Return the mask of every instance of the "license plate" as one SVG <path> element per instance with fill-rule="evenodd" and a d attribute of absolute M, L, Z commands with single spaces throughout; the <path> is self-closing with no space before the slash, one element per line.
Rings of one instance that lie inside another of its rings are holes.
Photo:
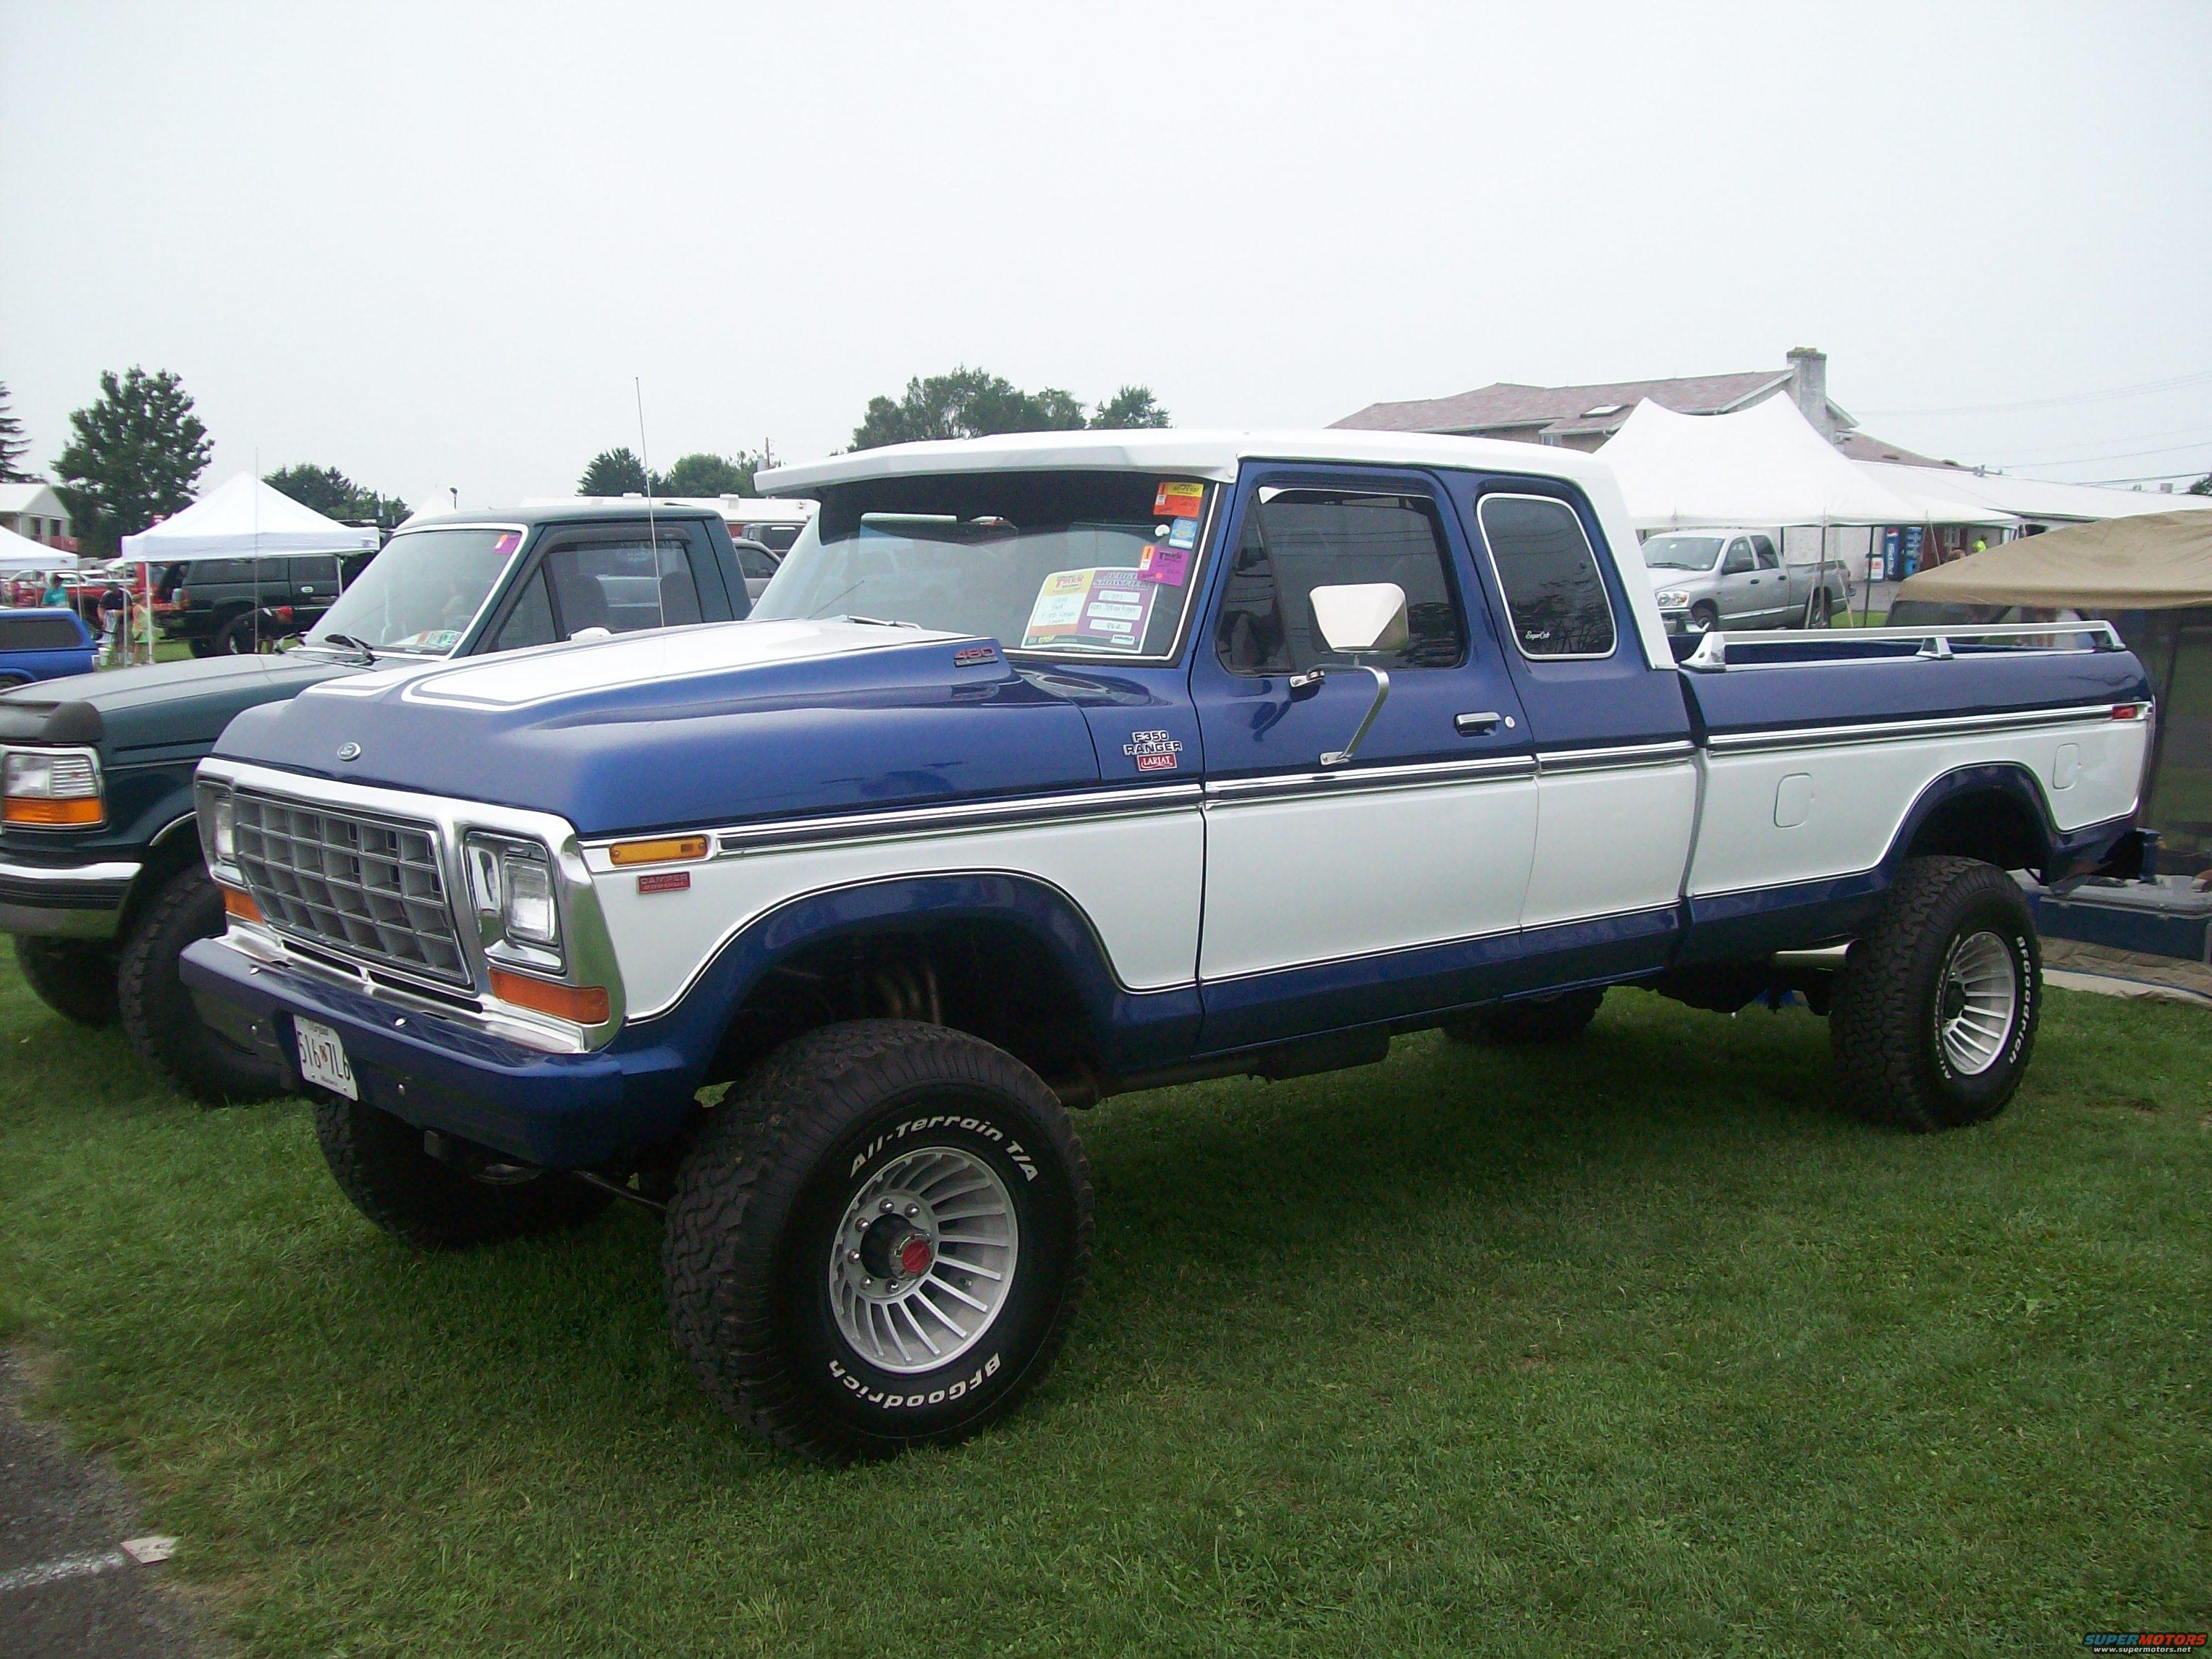
<path fill-rule="evenodd" d="M 305 1083 L 319 1085 L 352 1100 L 359 1100 L 357 1085 L 337 1031 L 317 1022 L 295 1017 L 294 1024 L 301 1073 Z"/>

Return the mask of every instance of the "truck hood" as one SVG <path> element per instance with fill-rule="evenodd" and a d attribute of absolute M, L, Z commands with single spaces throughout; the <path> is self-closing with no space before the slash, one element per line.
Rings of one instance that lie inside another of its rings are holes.
<path fill-rule="evenodd" d="M 475 662 L 374 670 L 316 686 L 283 706 L 252 710 L 231 725 L 216 749 L 220 756 L 321 777 L 557 813 L 586 836 L 1096 785 L 1100 767 L 1080 709 L 1018 675 L 992 640 L 848 622 L 709 623 L 586 644 L 547 647 Z"/>
<path fill-rule="evenodd" d="M 259 704 L 292 698 L 310 685 L 361 672 L 356 665 L 314 654 L 291 653 L 277 655 L 222 656 L 123 669 L 40 682 L 0 696 L 0 740 L 97 745 L 110 765 L 161 757 L 165 750 L 205 751 L 238 712 Z"/>

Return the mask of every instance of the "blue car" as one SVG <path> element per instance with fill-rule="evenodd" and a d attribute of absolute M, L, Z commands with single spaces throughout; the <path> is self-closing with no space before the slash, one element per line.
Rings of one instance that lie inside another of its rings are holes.
<path fill-rule="evenodd" d="M 94 668 L 96 648 L 93 635 L 74 611 L 55 606 L 33 609 L 0 610 L 0 691 L 33 682 L 91 672 Z"/>

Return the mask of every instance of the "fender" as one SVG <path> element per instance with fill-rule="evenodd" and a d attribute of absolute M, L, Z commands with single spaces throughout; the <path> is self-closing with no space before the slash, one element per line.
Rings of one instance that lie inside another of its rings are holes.
<path fill-rule="evenodd" d="M 1195 984 L 1150 992 L 1133 990 L 1119 982 L 1101 939 L 1081 908 L 1066 892 L 1033 876 L 1009 872 L 982 871 L 878 878 L 795 897 L 757 919 L 723 944 L 671 1010 L 626 1027 L 611 1048 L 621 1049 L 661 1045 L 678 1049 L 703 1073 L 731 1018 L 769 973 L 804 950 L 851 934 L 918 928 L 946 921 L 981 921 L 1014 925 L 1045 947 L 1077 992 L 1103 1068 L 1132 1073 L 1173 1063 L 1187 1056 L 1196 1040 L 1200 1009 Z"/>
<path fill-rule="evenodd" d="M 1809 882 L 1686 900 L 1691 924 L 1676 963 L 1682 964 L 1728 961 L 1841 942 L 1861 932 L 1869 925 L 1916 840 L 1933 816 L 1948 803 L 1973 793 L 1996 791 L 2026 811 L 2039 842 L 2028 867 L 2046 881 L 2078 865 L 2094 866 L 2131 827 L 2132 817 L 2067 832 L 2057 830 L 2039 778 L 2016 761 L 1966 766 L 1937 776 L 1915 798 L 1879 863 L 1867 871 Z"/>

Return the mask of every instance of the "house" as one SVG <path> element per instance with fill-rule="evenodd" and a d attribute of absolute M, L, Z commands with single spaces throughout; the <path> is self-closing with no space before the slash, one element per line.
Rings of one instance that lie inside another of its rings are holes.
<path fill-rule="evenodd" d="M 1855 418 L 1826 396 L 1826 356 L 1814 348 L 1791 349 L 1783 369 L 1567 386 L 1543 386 L 1502 382 L 1443 398 L 1374 404 L 1334 423 L 1338 428 L 1480 436 L 1595 451 L 1615 433 L 1638 402 L 1647 398 L 1681 414 L 1712 415 L 1737 411 L 1778 394 L 1791 397 L 1813 426 L 1850 459 L 1928 465 L 1947 465 L 1860 433 Z"/>
<path fill-rule="evenodd" d="M 65 551 L 74 551 L 75 544 L 70 535 L 70 517 L 66 507 L 52 485 L 36 480 L 28 482 L 0 483 L 0 526 L 24 538 Z"/>

